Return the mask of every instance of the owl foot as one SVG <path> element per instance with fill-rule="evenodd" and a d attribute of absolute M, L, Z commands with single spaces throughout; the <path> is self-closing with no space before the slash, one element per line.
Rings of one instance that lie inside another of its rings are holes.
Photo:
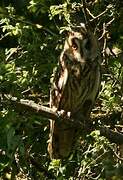
<path fill-rule="evenodd" d="M 59 110 L 61 111 L 57 111 L 58 116 L 61 118 L 66 119 L 70 119 L 71 115 L 71 112 L 67 112 L 64 110 Z"/>

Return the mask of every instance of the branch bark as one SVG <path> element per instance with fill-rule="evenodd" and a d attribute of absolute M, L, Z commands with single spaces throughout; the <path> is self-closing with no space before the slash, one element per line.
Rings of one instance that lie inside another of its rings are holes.
<path fill-rule="evenodd" d="M 10 98 L 6 97 L 10 104 L 10 105 L 14 106 L 14 109 L 18 111 L 25 111 L 37 113 L 37 114 L 47 118 L 47 119 L 51 119 L 57 121 L 58 121 L 58 119 L 62 120 L 64 118 L 58 114 L 60 114 L 60 112 L 54 112 L 51 108 L 34 103 L 33 101 L 21 99 L 19 101 L 17 98 L 13 97 Z M 101 126 L 103 127 L 96 128 L 100 130 L 100 135 L 103 136 L 104 136 L 110 141 L 117 144 L 123 144 L 123 134 L 112 130 L 106 127 L 105 127 Z M 80 123 L 77 121 L 78 124 L 81 129 L 85 129 L 86 131 L 87 126 L 86 126 L 80 122 Z M 72 123 L 73 126 L 75 123 L 75 121 L 72 121 L 72 117 L 68 119 L 68 123 Z M 94 124 L 93 126 L 92 124 L 91 130 L 94 130 L 95 128 Z M 112 117 L 110 116 L 111 117 L 106 117 L 108 118 Z"/>
<path fill-rule="evenodd" d="M 53 111 L 51 108 L 37 104 L 32 101 L 28 100 L 24 100 L 24 99 L 17 100 L 17 98 L 13 97 L 10 99 L 9 100 L 10 104 L 15 107 L 16 110 L 20 110 L 19 109 L 24 111 L 33 112 L 37 114 L 45 117 L 49 119 L 57 120 L 59 118 L 58 113 Z"/>

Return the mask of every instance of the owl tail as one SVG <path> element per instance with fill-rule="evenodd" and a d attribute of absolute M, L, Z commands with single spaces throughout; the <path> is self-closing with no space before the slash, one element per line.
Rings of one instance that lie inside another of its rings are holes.
<path fill-rule="evenodd" d="M 57 159 L 64 158 L 68 157 L 72 149 L 74 141 L 75 135 L 75 131 L 76 131 L 74 127 L 70 127 L 68 123 L 67 124 L 62 121 L 57 123 L 53 121 L 51 121 L 50 128 L 51 128 L 50 131 L 50 140 L 48 145 L 48 149 L 50 156 L 51 159 Z"/>

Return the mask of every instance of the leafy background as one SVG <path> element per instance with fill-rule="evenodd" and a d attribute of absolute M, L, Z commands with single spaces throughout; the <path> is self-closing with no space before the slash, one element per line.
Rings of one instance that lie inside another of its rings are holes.
<path fill-rule="evenodd" d="M 104 137 L 100 136 L 100 132 L 96 130 L 85 136 L 84 141 L 81 136 L 72 155 L 67 159 L 62 161 L 56 160 L 50 161 L 47 151 L 47 144 L 49 129 L 49 123 L 46 118 L 40 116 L 23 110 L 18 112 L 6 99 L 11 96 L 35 101 L 36 103 L 48 106 L 49 100 L 50 78 L 53 68 L 57 63 L 58 58 L 61 51 L 65 36 L 64 30 L 68 28 L 71 24 L 75 25 L 84 21 L 84 15 L 82 9 L 82 2 L 70 0 L 42 0 L 16 0 L 18 1 L 1 0 L 0 9 L 0 103 L 0 175 L 1 179 L 58 179 L 80 179 L 87 180 L 95 179 L 103 180 L 108 179 L 115 180 L 119 180 L 123 179 L 123 147 L 110 142 Z M 99 41 L 100 50 L 102 55 L 102 79 L 100 93 L 92 113 L 92 119 L 96 126 L 106 125 L 117 131 L 122 132 L 123 115 L 118 116 L 117 112 L 122 112 L 123 106 L 123 20 L 123 2 L 119 0 L 87 0 L 88 16 L 91 21 L 92 29 Z"/>

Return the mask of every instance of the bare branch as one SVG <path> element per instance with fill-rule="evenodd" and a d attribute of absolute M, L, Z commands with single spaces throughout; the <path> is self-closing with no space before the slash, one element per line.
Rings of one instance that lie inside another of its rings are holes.
<path fill-rule="evenodd" d="M 12 96 L 9 100 L 12 105 L 17 107 L 16 108 L 18 111 L 19 109 L 25 111 L 34 112 L 45 117 L 49 119 L 57 120 L 59 117 L 58 113 L 53 111 L 51 108 L 37 104 L 32 101 L 28 100 L 24 100 L 24 99 L 17 100 L 17 98 L 13 97 Z"/>
<path fill-rule="evenodd" d="M 13 97 L 10 98 L 6 97 L 12 106 L 13 106 L 19 111 L 24 111 L 34 112 L 49 119 L 52 119 L 58 121 L 59 119 L 61 120 L 64 118 L 61 116 L 59 116 L 60 112 L 54 112 L 51 108 L 37 104 L 32 101 L 21 99 L 22 100 L 17 100 L 17 98 Z M 105 137 L 110 140 L 109 141 L 113 142 L 117 144 L 123 144 L 123 134 L 118 132 L 116 132 L 106 127 L 97 127 L 100 131 L 100 135 Z M 75 126 L 77 124 L 78 124 L 78 127 L 83 130 L 83 129 L 87 130 L 89 126 L 90 121 L 88 119 L 88 122 L 86 126 L 81 122 L 80 123 L 77 119 L 77 123 L 76 122 L 72 120 L 72 117 L 67 119 L 66 123 L 70 123 L 70 125 Z M 95 125 L 92 125 L 91 130 L 89 131 L 95 130 Z"/>
<path fill-rule="evenodd" d="M 117 159 L 120 159 L 118 160 L 123 161 L 123 158 L 118 155 L 115 151 L 114 149 L 113 152 Z"/>
<path fill-rule="evenodd" d="M 9 33 L 4 34 L 6 35 L 1 35 L 0 40 L 0 41 L 4 39 L 5 38 L 11 34 Z"/>
<path fill-rule="evenodd" d="M 116 18 L 112 18 L 106 25 L 107 27 L 110 26 L 115 19 Z"/>
<path fill-rule="evenodd" d="M 106 33 L 107 33 L 106 30 L 106 26 L 104 22 L 103 24 L 103 32 L 104 36 L 103 34 L 104 38 L 104 41 L 103 48 L 102 52 L 104 61 L 106 61 L 106 53 L 105 55 L 107 42 Z"/>
<path fill-rule="evenodd" d="M 87 10 L 88 14 L 93 18 L 90 20 L 91 22 L 95 20 L 100 18 L 102 16 L 107 13 L 108 10 L 112 8 L 112 6 L 111 5 L 107 6 L 107 7 L 103 12 L 96 16 L 93 15 L 89 10 L 88 8 Z"/>
<path fill-rule="evenodd" d="M 83 11 L 86 24 L 89 24 L 89 20 L 90 21 L 88 17 L 88 14 L 86 4 L 86 0 L 82 0 L 83 7 Z"/>
<path fill-rule="evenodd" d="M 98 40 L 100 41 L 100 40 L 107 35 L 105 34 L 109 31 L 106 31 L 106 25 L 107 24 L 103 23 L 103 32 L 101 36 Z"/>

